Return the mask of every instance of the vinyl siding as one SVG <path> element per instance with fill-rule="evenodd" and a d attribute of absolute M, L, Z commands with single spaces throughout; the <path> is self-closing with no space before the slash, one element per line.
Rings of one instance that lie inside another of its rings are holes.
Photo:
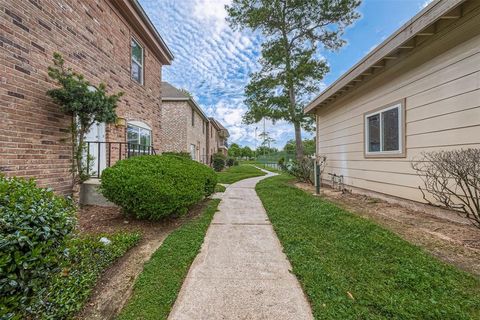
<path fill-rule="evenodd" d="M 411 167 L 411 161 L 420 157 L 422 152 L 435 150 L 480 147 L 480 17 L 478 6 L 460 19 L 449 28 L 434 36 L 396 64 L 335 102 L 317 111 L 317 149 L 319 154 L 328 156 L 323 178 L 328 180 L 328 173 L 343 174 L 346 185 L 422 202 L 422 196 L 417 187 L 423 184 Z M 406 118 L 406 158 L 364 158 L 364 114 L 373 110 L 405 98 Z"/>

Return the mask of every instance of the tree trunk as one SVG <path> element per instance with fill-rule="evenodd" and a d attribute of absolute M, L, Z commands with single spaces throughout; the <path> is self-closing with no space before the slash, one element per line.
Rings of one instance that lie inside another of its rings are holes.
<path fill-rule="evenodd" d="M 294 122 L 295 135 L 296 149 L 296 156 L 297 160 L 301 160 L 304 156 L 304 151 L 302 139 L 301 134 L 301 127 L 299 123 L 298 122 Z"/>

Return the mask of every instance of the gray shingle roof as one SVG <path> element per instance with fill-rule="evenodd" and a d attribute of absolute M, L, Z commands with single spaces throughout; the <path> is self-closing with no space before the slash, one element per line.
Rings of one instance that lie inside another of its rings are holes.
<path fill-rule="evenodd" d="M 191 99 L 191 97 L 181 90 L 176 88 L 167 82 L 163 82 L 161 83 L 162 93 L 162 99 L 166 100 L 171 99 L 183 99 L 187 100 Z"/>

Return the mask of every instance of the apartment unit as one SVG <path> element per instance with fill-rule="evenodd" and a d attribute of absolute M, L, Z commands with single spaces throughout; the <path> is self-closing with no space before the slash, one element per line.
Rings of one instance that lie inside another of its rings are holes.
<path fill-rule="evenodd" d="M 470 0 L 435 0 L 372 51 L 323 92 L 306 107 L 306 112 L 316 116 L 317 128 L 317 154 L 327 156 L 324 181 L 328 181 L 332 174 L 344 176 L 344 184 L 354 191 L 375 193 L 422 202 L 422 194 L 417 187 L 424 185 L 411 166 L 411 162 L 419 158 L 422 152 L 467 148 L 480 148 L 480 1 Z"/>
<path fill-rule="evenodd" d="M 207 134 L 209 120 L 201 108 L 188 92 L 176 88 L 167 82 L 162 82 L 162 108 L 161 112 L 162 134 L 162 144 L 161 148 L 162 152 L 188 152 L 192 159 L 206 164 L 208 163 Z"/>
<path fill-rule="evenodd" d="M 82 74 L 96 86 L 102 81 L 107 84 L 109 92 L 125 92 L 117 109 L 118 121 L 115 125 L 95 124 L 88 136 L 89 146 L 88 151 L 94 158 L 93 169 L 97 175 L 107 166 L 119 159 L 134 154 L 156 153 L 161 147 L 161 87 L 162 67 L 171 63 L 173 55 L 141 7 L 136 0 L 81 0 L 77 1 L 59 0 L 1 1 L 0 6 L 0 101 L 0 172 L 9 176 L 35 177 L 40 185 L 52 187 L 59 193 L 67 194 L 71 192 L 72 184 L 70 172 L 71 162 L 71 149 L 69 143 L 71 118 L 47 97 L 46 92 L 54 86 L 47 74 L 47 68 L 51 65 L 54 52 L 62 53 L 67 66 Z"/>

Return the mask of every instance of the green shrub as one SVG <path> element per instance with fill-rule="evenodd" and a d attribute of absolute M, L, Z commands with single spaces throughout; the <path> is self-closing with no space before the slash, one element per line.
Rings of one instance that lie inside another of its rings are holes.
<path fill-rule="evenodd" d="M 191 156 L 191 154 L 187 152 L 163 152 L 162 155 L 170 155 L 182 157 L 188 159 L 192 159 Z"/>
<path fill-rule="evenodd" d="M 225 167 L 226 163 L 226 157 L 221 153 L 216 153 L 213 155 L 213 159 L 212 163 L 214 170 L 218 172 L 222 171 Z"/>
<path fill-rule="evenodd" d="M 198 202 L 204 197 L 213 193 L 217 180 L 215 173 L 208 167 L 195 161 L 172 155 L 163 155 L 161 156 L 139 156 L 119 161 L 113 166 L 104 170 L 101 177 L 101 193 L 109 200 L 123 208 L 125 213 L 139 218 L 154 219 L 159 219 L 175 213 L 183 213 L 187 211 L 188 207 Z"/>
<path fill-rule="evenodd" d="M 13 318 L 18 318 L 17 312 L 29 304 L 34 293 L 43 290 L 46 281 L 52 273 L 58 272 L 59 262 L 62 258 L 65 243 L 75 228 L 75 207 L 71 201 L 55 195 L 51 190 L 36 187 L 35 181 L 16 178 L 6 178 L 0 175 L 0 246 L 1 250 L 0 261 L 0 313 L 5 315 L 6 319 Z"/>
<path fill-rule="evenodd" d="M 234 165 L 235 159 L 231 158 L 227 158 L 226 163 L 227 166 L 230 167 Z"/>

